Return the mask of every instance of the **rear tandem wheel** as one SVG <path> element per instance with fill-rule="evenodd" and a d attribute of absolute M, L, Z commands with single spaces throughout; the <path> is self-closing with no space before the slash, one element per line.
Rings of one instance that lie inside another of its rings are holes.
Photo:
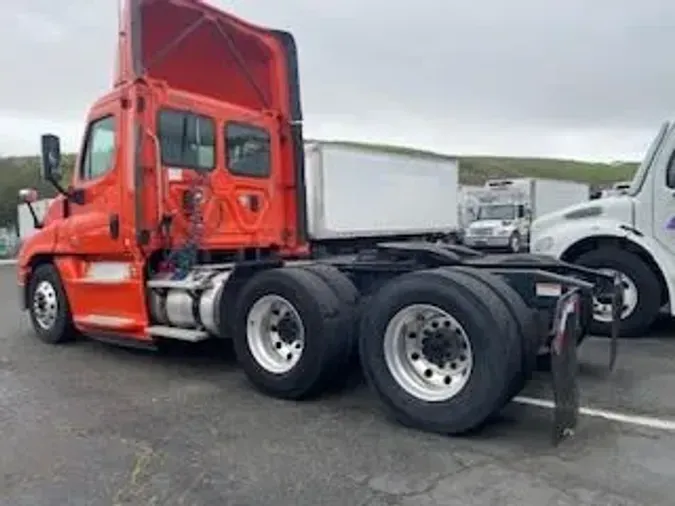
<path fill-rule="evenodd" d="M 302 399 L 318 395 L 343 379 L 351 342 L 349 337 L 353 329 L 353 308 L 340 298 L 326 281 L 312 271 L 299 267 L 274 268 L 257 274 L 243 287 L 238 299 L 233 342 L 236 354 L 248 379 L 259 389 L 274 397 L 289 399 Z"/>
<path fill-rule="evenodd" d="M 513 390 L 523 374 L 521 362 L 521 335 L 515 318 L 494 290 L 463 272 L 449 267 L 404 274 L 386 283 L 371 299 L 368 312 L 362 315 L 359 340 L 361 360 L 366 379 L 388 410 L 400 423 L 427 431 L 448 434 L 458 434 L 477 428 L 500 410 L 515 394 Z"/>

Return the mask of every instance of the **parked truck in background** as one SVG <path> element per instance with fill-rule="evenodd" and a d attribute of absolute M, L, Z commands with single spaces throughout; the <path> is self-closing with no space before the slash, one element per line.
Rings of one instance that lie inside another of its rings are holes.
<path fill-rule="evenodd" d="M 533 178 L 518 178 L 488 180 L 480 190 L 476 190 L 473 195 L 479 202 L 477 218 L 466 228 L 464 235 L 464 245 L 475 248 L 494 248 L 507 249 L 512 252 L 518 252 L 528 249 L 530 240 L 530 226 L 533 219 L 546 214 L 589 199 L 590 189 L 588 184 L 569 181 Z"/>
<path fill-rule="evenodd" d="M 11 256 L 13 252 L 12 243 L 12 239 L 9 230 L 0 226 L 0 259 L 5 259 Z"/>
<path fill-rule="evenodd" d="M 416 164 L 418 174 L 409 174 L 407 160 L 386 158 L 392 173 L 382 170 L 383 160 L 374 154 L 367 168 L 363 153 L 325 147 L 305 152 L 296 49 L 291 33 L 257 27 L 196 0 L 126 0 L 115 87 L 91 107 L 71 186 L 61 184 L 59 137 L 49 134 L 42 136 L 43 175 L 60 193 L 35 232 L 22 243 L 17 268 L 22 303 L 40 340 L 57 345 L 80 335 L 128 346 L 155 348 L 170 340 L 232 339 L 238 360 L 251 383 L 271 396 L 290 400 L 316 396 L 344 381 L 349 365 L 357 355 L 367 381 L 387 409 L 404 424 L 439 433 L 461 433 L 482 425 L 525 386 L 540 350 L 548 347 L 561 375 L 554 375 L 554 399 L 562 399 L 555 429 L 559 435 L 573 427 L 579 405 L 574 400 L 574 351 L 585 333 L 593 295 L 612 294 L 618 311 L 622 289 L 613 276 L 527 255 L 513 263 L 462 248 L 408 239 L 362 246 L 363 238 L 444 231 L 456 203 L 447 197 L 447 186 L 456 196 L 456 167 L 451 163 Z M 436 216 L 440 193 L 447 199 L 447 216 Z M 24 189 L 20 196 L 27 204 L 37 200 L 36 191 Z M 419 187 L 429 200 L 420 199 Z"/>
<path fill-rule="evenodd" d="M 557 211 L 536 220 L 532 227 L 533 252 L 607 272 L 619 273 L 623 283 L 625 294 L 621 317 L 621 334 L 628 336 L 641 336 L 648 332 L 662 307 L 669 306 L 668 313 L 675 315 L 675 219 L 675 129 L 672 122 L 665 122 L 649 147 L 628 189 L 621 194 L 598 199 Z M 610 330 L 611 313 L 604 298 L 596 298 L 592 332 L 606 335 Z"/>

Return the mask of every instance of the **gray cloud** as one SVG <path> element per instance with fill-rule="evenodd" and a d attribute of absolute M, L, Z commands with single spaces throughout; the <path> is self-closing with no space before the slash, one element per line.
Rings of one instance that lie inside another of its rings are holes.
<path fill-rule="evenodd" d="M 609 157 L 639 154 L 660 121 L 669 115 L 675 103 L 675 66 L 670 63 L 671 48 L 675 46 L 675 4 L 666 0 L 568 0 L 564 1 L 504 0 L 421 0 L 397 3 L 383 0 L 345 0 L 328 4 L 304 0 L 217 0 L 213 2 L 251 21 L 292 30 L 299 45 L 304 106 L 309 134 L 400 142 L 448 151 L 469 151 Z M 1 8 L 6 20 L 3 45 L 14 50 L 0 52 L 0 64 L 9 71 L 0 83 L 0 112 L 25 118 L 25 124 L 44 124 L 49 120 L 63 123 L 67 132 L 74 132 L 89 103 L 110 85 L 116 28 L 116 0 L 71 0 L 61 3 L 44 0 L 32 0 Z M 0 131 L 12 130 L 11 142 L 21 147 L 22 133 L 4 125 Z M 0 151 L 7 152 L 13 148 L 0 138 Z"/>

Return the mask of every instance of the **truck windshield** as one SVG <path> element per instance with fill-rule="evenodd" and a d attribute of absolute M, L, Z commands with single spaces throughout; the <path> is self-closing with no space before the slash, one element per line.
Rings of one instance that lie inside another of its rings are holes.
<path fill-rule="evenodd" d="M 478 220 L 511 220 L 515 219 L 516 206 L 508 204 L 506 205 L 498 205 L 482 206 L 479 211 L 478 216 Z"/>
<path fill-rule="evenodd" d="M 651 166 L 667 133 L 671 128 L 671 123 L 666 121 L 662 125 L 658 133 L 650 145 L 641 164 L 637 170 L 629 187 L 625 192 L 628 195 L 633 196 L 637 195 L 640 191 Z"/>

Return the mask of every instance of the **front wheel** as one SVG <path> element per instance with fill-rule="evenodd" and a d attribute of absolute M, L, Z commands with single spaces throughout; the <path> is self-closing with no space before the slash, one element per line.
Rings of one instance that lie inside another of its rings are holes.
<path fill-rule="evenodd" d="M 74 339 L 76 332 L 74 328 L 68 300 L 58 271 L 52 264 L 45 264 L 36 268 L 29 281 L 29 312 L 32 325 L 38 337 L 44 342 L 51 344 L 60 344 Z"/>
<path fill-rule="evenodd" d="M 509 240 L 509 249 L 511 253 L 517 253 L 521 252 L 522 248 L 522 240 L 519 232 L 515 231 L 512 234 Z"/>
<path fill-rule="evenodd" d="M 661 290 L 659 282 L 655 274 L 638 255 L 622 249 L 605 247 L 585 254 L 578 258 L 575 263 L 608 273 L 619 273 L 624 289 L 624 298 L 621 315 L 620 336 L 629 337 L 644 335 L 648 331 L 658 314 L 661 304 Z M 593 319 L 590 327 L 591 333 L 598 335 L 611 335 L 611 301 L 602 299 L 593 299 Z"/>

